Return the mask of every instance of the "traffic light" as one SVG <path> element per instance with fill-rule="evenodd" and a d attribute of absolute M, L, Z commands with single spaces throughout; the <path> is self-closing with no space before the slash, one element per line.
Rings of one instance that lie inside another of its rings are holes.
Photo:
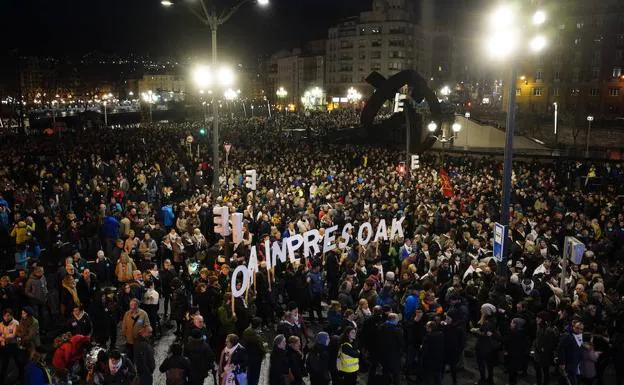
<path fill-rule="evenodd" d="M 206 131 L 207 132 L 205 128 L 200 128 L 199 130 L 199 134 L 203 136 L 204 135 L 206 135 Z"/>
<path fill-rule="evenodd" d="M 245 175 L 245 187 L 254 191 L 256 190 L 256 186 L 257 174 L 256 170 L 246 170 Z"/>
<path fill-rule="evenodd" d="M 216 206 L 213 208 L 214 224 L 214 232 L 223 236 L 227 236 L 231 234 L 229 222 L 229 211 L 227 206 Z"/>
<path fill-rule="evenodd" d="M 243 213 L 235 213 L 231 215 L 232 235 L 234 244 L 240 244 L 243 240 Z"/>
<path fill-rule="evenodd" d="M 407 95 L 399 93 L 395 93 L 394 106 L 394 113 L 400 112 L 404 111 L 405 99 L 406 101 Z"/>

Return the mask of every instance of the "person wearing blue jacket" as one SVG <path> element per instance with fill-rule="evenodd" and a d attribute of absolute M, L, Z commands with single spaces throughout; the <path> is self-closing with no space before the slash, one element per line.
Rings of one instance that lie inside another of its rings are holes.
<path fill-rule="evenodd" d="M 312 265 L 312 269 L 308 273 L 307 280 L 310 293 L 311 302 L 310 303 L 309 314 L 311 322 L 314 322 L 314 312 L 316 312 L 318 318 L 320 323 L 324 322 L 323 321 L 322 314 L 322 306 L 321 304 L 324 286 L 324 281 L 319 265 L 315 263 Z"/>
<path fill-rule="evenodd" d="M 407 297 L 405 301 L 403 312 L 403 320 L 409 320 L 413 319 L 416 311 L 421 306 L 418 288 L 415 285 L 410 288 L 410 293 Z"/>
<path fill-rule="evenodd" d="M 30 353 L 29 359 L 25 366 L 24 371 L 24 385 L 43 385 L 52 383 L 50 374 L 42 363 L 43 359 L 42 360 L 43 351 L 39 348 L 34 348 Z"/>
<path fill-rule="evenodd" d="M 106 215 L 102 224 L 102 233 L 104 237 L 104 241 L 105 253 L 110 256 L 115 242 L 120 236 L 120 223 L 117 217 L 110 215 Z"/>
<path fill-rule="evenodd" d="M 163 224 L 167 230 L 167 232 L 168 232 L 175 222 L 175 214 L 173 213 L 173 209 L 171 204 L 166 204 L 168 205 L 164 205 L 161 209 L 161 217 Z"/>

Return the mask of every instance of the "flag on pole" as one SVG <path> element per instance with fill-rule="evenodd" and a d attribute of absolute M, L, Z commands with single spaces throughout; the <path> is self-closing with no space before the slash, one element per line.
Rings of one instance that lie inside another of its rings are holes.
<path fill-rule="evenodd" d="M 441 190 L 444 196 L 448 198 L 449 198 L 455 195 L 454 194 L 453 186 L 447 173 L 445 169 L 441 168 L 439 174 L 441 186 Z"/>

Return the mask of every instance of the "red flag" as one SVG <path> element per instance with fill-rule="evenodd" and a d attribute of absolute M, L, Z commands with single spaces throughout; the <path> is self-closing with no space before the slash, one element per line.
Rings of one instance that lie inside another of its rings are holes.
<path fill-rule="evenodd" d="M 454 196 L 454 191 L 453 186 L 447 173 L 445 169 L 441 168 L 439 176 L 440 176 L 441 189 L 443 194 L 445 197 L 449 198 Z"/>

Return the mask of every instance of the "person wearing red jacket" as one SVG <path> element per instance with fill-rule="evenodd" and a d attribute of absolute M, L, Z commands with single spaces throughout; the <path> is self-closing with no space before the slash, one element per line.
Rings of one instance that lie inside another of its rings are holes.
<path fill-rule="evenodd" d="M 68 370 L 83 357 L 89 346 L 91 340 L 90 336 L 76 335 L 61 343 L 54 353 L 52 364 L 58 370 L 64 369 Z"/>

